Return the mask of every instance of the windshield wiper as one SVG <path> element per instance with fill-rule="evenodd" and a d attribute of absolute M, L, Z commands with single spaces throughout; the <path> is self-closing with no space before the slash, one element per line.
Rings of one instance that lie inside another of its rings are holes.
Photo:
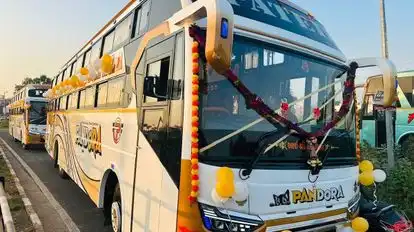
<path fill-rule="evenodd" d="M 268 143 L 260 144 L 264 141 L 271 137 L 281 133 L 286 133 L 274 143 L 272 144 L 277 144 L 284 140 L 289 136 L 293 134 L 293 131 L 289 131 L 286 127 L 283 127 L 266 133 L 259 137 L 259 138 L 256 142 L 256 147 L 254 153 L 254 157 L 250 163 L 246 166 L 246 168 L 241 170 L 241 175 L 246 177 L 250 176 L 251 173 L 254 167 L 259 160 L 269 149 Z"/>

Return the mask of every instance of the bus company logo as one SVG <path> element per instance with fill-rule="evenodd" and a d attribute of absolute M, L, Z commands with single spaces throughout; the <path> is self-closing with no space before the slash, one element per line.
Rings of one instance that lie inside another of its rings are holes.
<path fill-rule="evenodd" d="M 100 125 L 95 123 L 81 122 L 82 123 L 76 125 L 76 140 L 75 144 L 84 152 L 86 151 L 90 153 L 94 153 L 93 154 L 96 159 L 96 155 L 102 155 L 101 138 L 101 127 Z"/>
<path fill-rule="evenodd" d="M 337 187 L 339 188 L 333 187 L 332 187 L 328 189 L 318 189 L 312 190 L 304 188 L 303 190 L 292 190 L 292 200 L 293 204 L 304 203 L 314 202 L 327 201 L 335 200 L 338 201 L 340 199 L 345 197 L 343 191 L 342 186 Z"/>
<path fill-rule="evenodd" d="M 120 140 L 123 130 L 123 124 L 120 118 L 118 117 L 113 124 L 113 129 L 112 127 L 113 135 L 113 140 L 115 144 L 118 144 Z"/>

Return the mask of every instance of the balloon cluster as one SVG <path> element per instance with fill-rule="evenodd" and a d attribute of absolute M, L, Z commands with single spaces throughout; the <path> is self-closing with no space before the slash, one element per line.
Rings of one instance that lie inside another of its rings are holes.
<path fill-rule="evenodd" d="M 369 186 L 373 184 L 375 182 L 380 183 L 386 180 L 386 174 L 383 170 L 379 169 L 374 169 L 373 163 L 367 160 L 365 160 L 361 162 L 360 161 L 359 168 L 361 172 L 359 176 L 359 183 L 365 186 Z"/>
<path fill-rule="evenodd" d="M 230 168 L 226 167 L 222 167 L 217 170 L 216 175 L 216 182 L 215 187 L 212 191 L 211 196 L 213 201 L 217 204 L 223 204 L 231 198 L 239 205 L 243 205 L 247 201 L 248 195 L 248 188 L 246 182 L 235 182 L 234 177 L 234 173 Z"/>
<path fill-rule="evenodd" d="M 107 54 L 103 54 L 102 58 L 98 59 L 87 67 L 80 68 L 76 74 L 54 86 L 53 88 L 47 91 L 43 95 L 44 97 L 51 98 L 65 94 L 75 89 L 83 87 L 89 82 L 96 80 L 100 76 L 111 74 L 113 71 L 113 57 Z"/>

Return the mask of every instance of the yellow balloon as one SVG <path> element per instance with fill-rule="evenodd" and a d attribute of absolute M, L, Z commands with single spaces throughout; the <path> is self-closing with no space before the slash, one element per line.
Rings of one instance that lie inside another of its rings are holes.
<path fill-rule="evenodd" d="M 75 87 L 79 86 L 79 77 L 75 75 L 71 77 L 70 82 L 71 80 L 71 84 L 74 88 Z"/>
<path fill-rule="evenodd" d="M 227 167 L 222 167 L 217 170 L 216 175 L 216 190 L 218 195 L 223 198 L 228 198 L 234 195 L 235 191 L 234 175 L 231 169 Z"/>
<path fill-rule="evenodd" d="M 358 218 L 353 219 L 351 223 L 352 227 L 353 230 L 355 231 L 362 232 L 366 232 L 369 228 L 369 224 L 367 220 L 361 217 L 356 217 Z"/>
<path fill-rule="evenodd" d="M 111 63 L 111 65 L 113 60 L 112 56 L 108 55 L 109 54 L 104 54 L 102 57 L 102 64 L 107 64 Z"/>
<path fill-rule="evenodd" d="M 362 172 L 359 176 L 359 181 L 362 185 L 367 186 L 369 186 L 373 184 L 374 182 L 374 176 L 372 171 L 366 171 Z"/>
<path fill-rule="evenodd" d="M 226 183 L 218 182 L 216 184 L 216 190 L 218 195 L 223 198 L 229 198 L 234 195 L 235 191 L 234 184 L 230 183 Z"/>
<path fill-rule="evenodd" d="M 83 67 L 80 69 L 80 72 L 81 74 L 86 76 L 87 75 L 89 74 L 89 70 L 87 68 Z"/>
<path fill-rule="evenodd" d="M 366 160 L 362 161 L 359 165 L 359 167 L 361 172 L 368 171 L 373 171 L 374 167 L 371 161 Z"/>
<path fill-rule="evenodd" d="M 108 55 L 109 54 L 104 54 L 101 59 L 101 70 L 105 73 L 111 73 L 113 68 L 113 60 L 112 56 Z"/>
<path fill-rule="evenodd" d="M 113 68 L 112 64 L 102 64 L 101 68 L 103 72 L 108 74 L 111 73 Z"/>

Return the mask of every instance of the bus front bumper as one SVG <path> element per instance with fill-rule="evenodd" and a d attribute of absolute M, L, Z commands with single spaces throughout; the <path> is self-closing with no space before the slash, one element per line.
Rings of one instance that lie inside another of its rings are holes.
<path fill-rule="evenodd" d="M 27 144 L 44 144 L 45 140 L 45 135 L 43 134 L 37 134 L 29 133 L 27 141 Z"/>

